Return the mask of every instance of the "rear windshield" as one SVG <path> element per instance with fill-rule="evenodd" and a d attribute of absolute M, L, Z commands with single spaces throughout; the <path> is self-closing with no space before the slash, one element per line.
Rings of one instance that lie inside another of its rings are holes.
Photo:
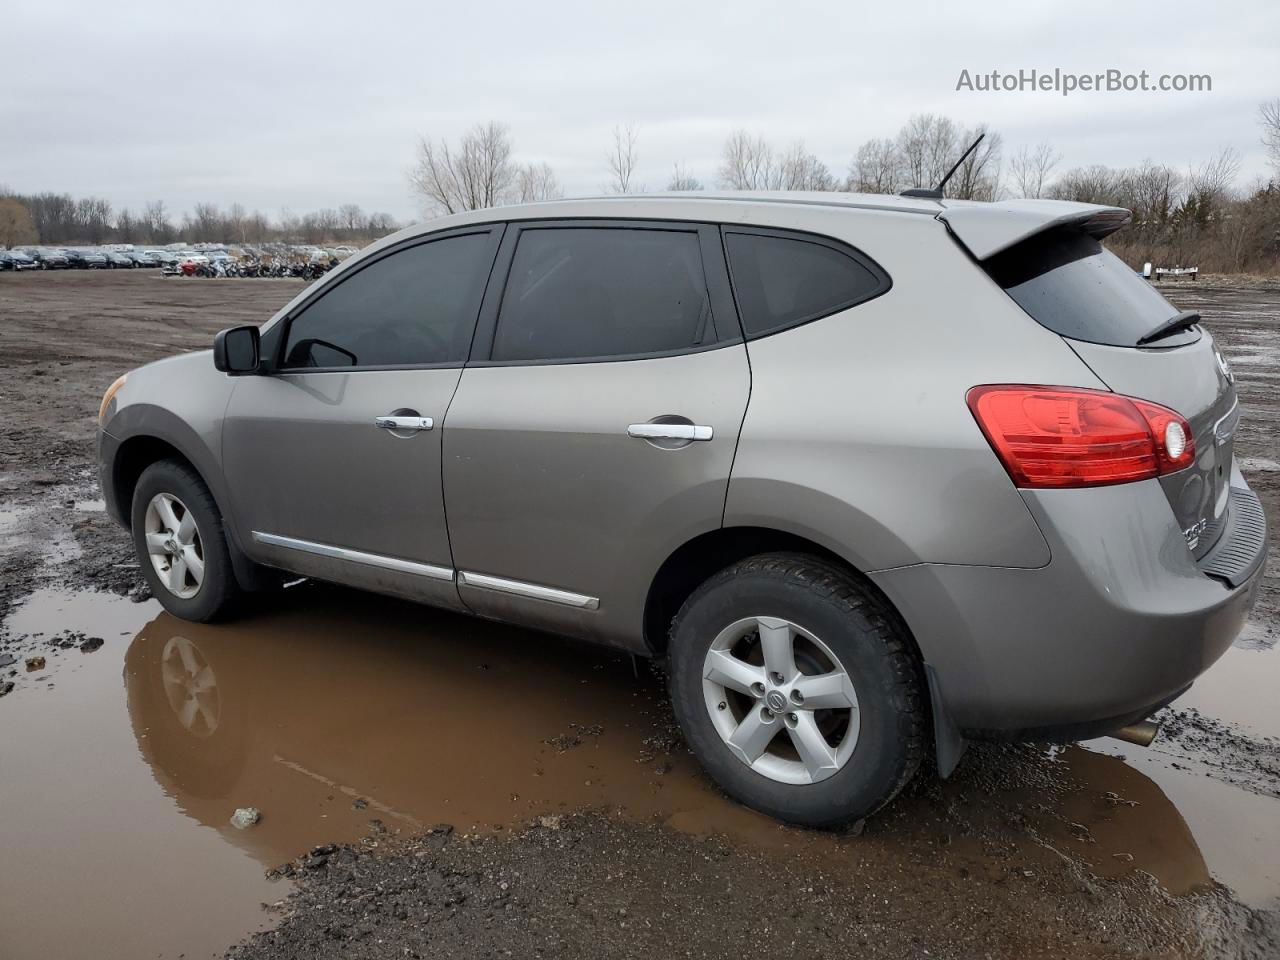
<path fill-rule="evenodd" d="M 1180 312 L 1152 286 L 1094 238 L 1075 230 L 1044 233 L 986 260 L 984 266 L 991 277 L 1039 324 L 1065 337 L 1104 345 L 1135 346 L 1140 338 Z M 1163 348 L 1197 340 L 1199 334 L 1190 330 L 1159 341 Z"/>

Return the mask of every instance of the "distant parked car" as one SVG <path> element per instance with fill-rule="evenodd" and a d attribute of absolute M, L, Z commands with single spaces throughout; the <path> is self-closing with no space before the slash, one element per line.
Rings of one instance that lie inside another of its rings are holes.
<path fill-rule="evenodd" d="M 39 249 L 33 255 L 41 269 L 67 269 L 72 265 L 70 260 L 64 251 L 53 249 Z"/>
<path fill-rule="evenodd" d="M 102 269 L 108 266 L 107 259 L 103 254 L 96 251 L 67 248 L 62 251 L 71 266 L 78 269 Z"/>
<path fill-rule="evenodd" d="M 107 262 L 106 266 L 117 269 L 132 269 L 138 265 L 131 256 L 125 253 L 116 251 L 105 251 L 101 254 Z"/>
<path fill-rule="evenodd" d="M 23 250 L 11 250 L 5 252 L 9 260 L 9 266 L 5 269 L 12 269 L 16 271 L 39 269 L 39 264 L 33 255 Z"/>

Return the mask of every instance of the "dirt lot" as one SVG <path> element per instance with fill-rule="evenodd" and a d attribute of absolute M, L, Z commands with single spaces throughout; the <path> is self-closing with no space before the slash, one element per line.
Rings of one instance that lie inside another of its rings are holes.
<path fill-rule="evenodd" d="M 872 957 L 1280 957 L 1280 583 L 1275 547 L 1255 620 L 1225 658 L 1167 713 L 1168 732 L 1148 751 L 1105 740 L 1069 748 L 975 746 L 948 783 L 924 772 L 900 800 L 855 835 L 786 829 L 724 800 L 700 774 L 675 732 L 655 670 L 609 651 L 310 583 L 291 588 L 250 618 L 217 628 L 178 622 L 145 595 L 126 537 L 105 519 L 94 479 L 93 426 L 101 391 L 123 370 L 174 352 L 205 347 L 219 327 L 263 319 L 302 288 L 296 280 L 169 280 L 144 272 L 0 275 L 0 777 L 0 938 L 6 958 L 179 956 L 306 957 L 862 955 Z M 1178 306 L 1200 310 L 1236 367 L 1245 414 L 1236 452 L 1280 530 L 1280 285 L 1197 283 L 1165 290 Z M 239 831 L 228 820 L 239 806 L 260 809 L 260 823 Z"/>

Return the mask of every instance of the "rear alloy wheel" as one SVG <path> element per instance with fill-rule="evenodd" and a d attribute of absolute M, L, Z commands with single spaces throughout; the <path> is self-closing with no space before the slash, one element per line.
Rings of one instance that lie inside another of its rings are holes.
<path fill-rule="evenodd" d="M 755 772 L 779 783 L 800 784 L 820 782 L 835 774 L 850 759 L 859 737 L 858 697 L 851 678 L 834 653 L 821 640 L 797 624 L 776 617 L 750 617 L 729 625 L 713 640 L 704 659 L 703 690 L 708 715 L 728 749 Z"/>
<path fill-rule="evenodd" d="M 835 827 L 865 818 L 888 803 L 912 777 L 923 759 L 928 738 L 921 666 L 907 631 L 877 593 L 847 570 L 820 557 L 777 552 L 745 559 L 716 574 L 694 591 L 673 621 L 668 656 L 673 707 L 689 746 L 718 785 L 740 802 L 777 818 L 806 826 Z"/>

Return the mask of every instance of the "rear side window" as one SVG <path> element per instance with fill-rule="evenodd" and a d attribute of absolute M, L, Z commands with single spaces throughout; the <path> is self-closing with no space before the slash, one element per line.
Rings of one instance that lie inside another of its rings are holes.
<path fill-rule="evenodd" d="M 872 263 L 857 258 L 843 247 L 813 239 L 767 233 L 745 233 L 725 231 L 725 240 L 732 280 L 745 335 L 752 338 L 832 314 L 878 295 L 889 288 L 889 278 Z"/>
<path fill-rule="evenodd" d="M 1135 346 L 1140 338 L 1180 312 L 1154 288 L 1094 238 L 1077 230 L 1057 230 L 1036 236 L 988 259 L 984 264 L 989 275 L 1038 323 L 1063 337 L 1114 346 Z M 1160 341 L 1160 347 L 1195 341 L 1200 334 L 1190 331 Z"/>
<path fill-rule="evenodd" d="M 523 230 L 519 236 L 499 314 L 491 358 L 496 361 L 536 361 L 618 357 L 686 351 L 714 344 L 716 338 L 697 231 L 566 227 Z"/>
<path fill-rule="evenodd" d="M 422 365 L 465 361 L 492 259 L 491 235 L 480 233 L 439 239 L 400 250 L 371 263 L 327 290 L 293 319 L 289 326 L 283 366 L 287 368 L 315 368 Z"/>

